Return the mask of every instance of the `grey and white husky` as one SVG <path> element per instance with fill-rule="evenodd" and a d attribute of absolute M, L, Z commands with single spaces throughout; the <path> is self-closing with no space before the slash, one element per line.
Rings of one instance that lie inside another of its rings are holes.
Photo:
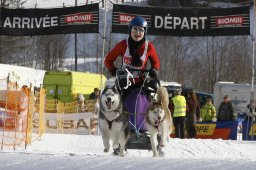
<path fill-rule="evenodd" d="M 128 114 L 123 113 L 123 111 L 120 93 L 118 91 L 115 85 L 110 87 L 106 86 L 101 95 L 100 100 L 99 126 L 102 134 L 103 143 L 105 148 L 104 147 L 104 152 L 109 152 L 110 146 L 110 141 L 112 141 L 112 147 L 114 150 L 114 154 L 117 155 L 124 156 L 124 152 L 126 143 L 128 139 L 129 129 L 129 123 Z"/>
<path fill-rule="evenodd" d="M 166 141 L 169 139 L 172 129 L 172 125 L 173 123 L 170 110 L 169 111 L 168 105 L 169 101 L 167 89 L 164 87 L 158 87 L 157 89 L 156 96 L 156 100 L 151 102 L 146 116 L 146 123 L 148 130 L 150 134 L 150 138 L 153 154 L 153 156 L 163 156 L 162 148 L 166 145 Z M 159 135 L 160 137 L 159 144 L 157 139 Z"/>

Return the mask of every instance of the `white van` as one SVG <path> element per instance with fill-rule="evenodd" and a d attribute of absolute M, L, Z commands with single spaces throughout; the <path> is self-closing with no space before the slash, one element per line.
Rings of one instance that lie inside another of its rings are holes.
<path fill-rule="evenodd" d="M 169 95 L 170 98 L 174 96 L 174 91 L 177 89 L 182 89 L 182 85 L 176 82 L 166 82 L 161 80 L 160 82 L 161 86 L 166 87 L 167 91 L 168 91 Z"/>
<path fill-rule="evenodd" d="M 223 100 L 224 95 L 228 95 L 234 107 L 235 116 L 238 113 L 247 113 L 248 111 L 247 106 L 250 102 L 251 92 L 251 84 L 247 83 L 235 84 L 237 83 L 231 82 L 219 82 L 215 84 L 214 91 L 214 104 L 217 110 Z M 254 98 L 255 100 L 256 98 L 256 93 L 255 93 Z M 254 87 L 254 93 L 255 92 L 255 85 Z"/>

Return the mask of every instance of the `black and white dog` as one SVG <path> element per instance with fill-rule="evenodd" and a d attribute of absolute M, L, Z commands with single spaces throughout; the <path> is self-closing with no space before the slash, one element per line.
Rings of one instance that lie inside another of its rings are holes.
<path fill-rule="evenodd" d="M 112 142 L 112 147 L 114 150 L 114 154 L 117 155 L 124 156 L 124 152 L 126 143 L 128 139 L 129 131 L 129 121 L 128 114 L 123 113 L 123 109 L 122 105 L 121 96 L 117 89 L 115 85 L 111 85 L 113 86 L 106 86 L 103 91 L 100 98 L 100 106 L 99 123 L 99 127 L 101 131 L 104 147 L 104 152 L 108 152 L 110 148 L 110 139 Z"/>

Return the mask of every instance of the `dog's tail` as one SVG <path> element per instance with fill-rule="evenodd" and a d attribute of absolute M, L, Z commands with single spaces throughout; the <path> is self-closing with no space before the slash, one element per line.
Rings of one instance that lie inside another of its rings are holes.
<path fill-rule="evenodd" d="M 158 87 L 157 90 L 156 94 L 157 94 L 156 98 L 156 102 L 159 103 L 160 103 L 166 108 L 168 108 L 169 100 L 168 92 L 166 88 L 164 87 Z"/>

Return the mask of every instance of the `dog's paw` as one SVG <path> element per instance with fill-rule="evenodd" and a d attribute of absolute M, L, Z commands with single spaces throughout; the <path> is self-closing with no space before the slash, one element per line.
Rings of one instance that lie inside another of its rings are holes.
<path fill-rule="evenodd" d="M 165 145 L 160 145 L 160 147 L 158 149 L 158 153 L 159 157 L 164 157 L 164 153 L 162 149 L 162 147 Z"/>
<path fill-rule="evenodd" d="M 119 155 L 120 153 L 120 148 L 119 147 L 115 149 L 113 149 L 113 155 Z"/>
<path fill-rule="evenodd" d="M 161 149 L 159 152 L 159 156 L 162 157 L 164 157 L 164 153 Z"/>
<path fill-rule="evenodd" d="M 105 148 L 104 151 L 105 152 L 109 152 L 109 149 Z"/>
<path fill-rule="evenodd" d="M 122 157 L 126 156 L 125 155 L 125 154 L 120 152 L 119 156 Z"/>
<path fill-rule="evenodd" d="M 157 154 L 153 154 L 153 157 L 159 157 L 159 156 L 158 152 Z"/>

